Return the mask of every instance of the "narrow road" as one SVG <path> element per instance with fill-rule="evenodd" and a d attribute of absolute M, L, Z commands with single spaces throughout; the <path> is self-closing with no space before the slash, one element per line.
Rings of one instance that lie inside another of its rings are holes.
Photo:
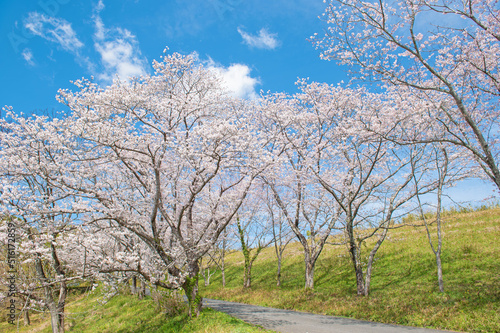
<path fill-rule="evenodd" d="M 203 298 L 204 306 L 217 311 L 223 312 L 252 324 L 262 326 L 263 328 L 273 330 L 284 333 L 388 333 L 428 333 L 451 332 L 431 329 L 419 328 L 404 326 L 384 324 L 339 317 L 312 314 L 287 310 L 284 310 L 224 301 Z"/>

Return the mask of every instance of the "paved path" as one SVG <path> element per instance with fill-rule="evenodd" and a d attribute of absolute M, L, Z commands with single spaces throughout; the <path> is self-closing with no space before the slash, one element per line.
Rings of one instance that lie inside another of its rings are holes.
<path fill-rule="evenodd" d="M 285 333 L 390 333 L 427 333 L 450 332 L 437 330 L 385 324 L 339 317 L 312 314 L 271 308 L 217 300 L 208 299 L 204 298 L 203 302 L 205 306 L 241 319 L 252 324 L 262 326 L 263 328 Z"/>

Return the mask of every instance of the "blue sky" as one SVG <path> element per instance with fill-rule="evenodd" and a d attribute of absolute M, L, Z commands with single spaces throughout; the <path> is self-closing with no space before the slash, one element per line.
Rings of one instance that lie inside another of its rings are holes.
<path fill-rule="evenodd" d="M 152 0 L 94 0 L 88 1 L 66 0 L 34 0 L 14 1 L 0 0 L 0 29 L 2 33 L 0 61 L 3 65 L 0 92 L 0 104 L 12 106 L 18 112 L 30 113 L 34 111 L 61 107 L 54 98 L 59 88 L 73 88 L 69 81 L 92 76 L 104 86 L 116 75 L 123 77 L 151 72 L 151 62 L 161 56 L 166 46 L 170 52 L 190 53 L 197 52 L 200 58 L 223 72 L 235 94 L 246 97 L 258 94 L 261 89 L 273 91 L 294 91 L 297 77 L 309 77 L 313 80 L 335 83 L 346 78 L 345 72 L 333 64 L 319 59 L 319 53 L 307 39 L 316 32 L 322 32 L 324 24 L 318 17 L 322 14 L 325 4 L 320 0 L 191 0 L 187 1 L 175 0 L 160 1 Z"/>
<path fill-rule="evenodd" d="M 198 53 L 200 59 L 219 69 L 236 96 L 251 98 L 261 90 L 294 92 L 297 78 L 308 77 L 312 80 L 330 83 L 347 81 L 346 69 L 319 59 L 319 53 L 307 39 L 316 32 L 322 34 L 325 25 L 319 18 L 326 7 L 322 0 L 95 0 L 88 1 L 69 0 L 0 0 L 0 59 L 2 79 L 0 83 L 0 105 L 12 106 L 15 112 L 29 114 L 46 110 L 61 110 L 62 106 L 55 99 L 58 88 L 75 88 L 69 81 L 92 76 L 104 87 L 117 75 L 123 78 L 152 72 L 151 62 L 161 56 L 166 46 L 170 52 Z M 454 200 L 478 200 L 495 194 L 493 187 L 480 181 L 469 181 L 453 191 Z"/>

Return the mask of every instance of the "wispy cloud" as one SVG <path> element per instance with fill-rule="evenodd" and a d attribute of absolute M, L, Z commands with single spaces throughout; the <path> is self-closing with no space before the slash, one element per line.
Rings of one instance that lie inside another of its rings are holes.
<path fill-rule="evenodd" d="M 57 44 L 65 50 L 73 53 L 77 53 L 79 49 L 83 47 L 84 45 L 78 38 L 70 23 L 65 20 L 60 18 L 50 17 L 42 13 L 34 12 L 30 12 L 24 22 L 24 27 L 33 34 L 41 37 L 46 40 Z"/>
<path fill-rule="evenodd" d="M 25 60 L 30 66 L 34 66 L 35 64 L 33 55 L 32 51 L 28 48 L 25 48 L 22 53 L 22 55 Z"/>
<path fill-rule="evenodd" d="M 98 74 L 98 78 L 103 81 L 110 82 L 116 74 L 122 80 L 126 80 L 134 76 L 138 76 L 146 74 L 147 63 L 146 59 L 142 56 L 137 39 L 130 31 L 118 27 L 112 28 L 106 28 L 100 16 L 100 12 L 104 9 L 104 4 L 100 0 L 95 9 L 95 13 L 93 17 L 95 26 L 94 41 L 95 50 L 101 55 L 101 61 L 104 71 L 100 74 Z"/>
<path fill-rule="evenodd" d="M 255 90 L 255 88 L 260 82 L 258 78 L 254 78 L 250 76 L 251 69 L 247 65 L 241 64 L 233 64 L 227 67 L 217 64 L 210 58 L 208 62 L 208 67 L 221 75 L 223 82 L 232 95 L 236 97 L 248 99 L 256 99 L 258 95 Z"/>
<path fill-rule="evenodd" d="M 30 12 L 27 17 L 23 22 L 25 28 L 31 33 L 59 46 L 59 47 L 68 52 L 73 54 L 78 64 L 90 70 L 95 67 L 88 57 L 81 55 L 84 49 L 84 45 L 80 40 L 69 22 L 64 19 L 48 16 L 42 13 L 34 12 Z M 32 52 L 29 48 L 25 48 L 21 54 L 27 63 L 33 66 L 34 64 L 34 57 Z M 52 60 L 53 49 L 48 57 L 48 58 Z"/>
<path fill-rule="evenodd" d="M 276 33 L 268 33 L 267 29 L 263 28 L 259 31 L 258 35 L 253 35 L 246 32 L 242 28 L 237 28 L 238 33 L 240 34 L 246 44 L 252 47 L 263 49 L 274 49 L 279 46 L 279 41 Z"/>

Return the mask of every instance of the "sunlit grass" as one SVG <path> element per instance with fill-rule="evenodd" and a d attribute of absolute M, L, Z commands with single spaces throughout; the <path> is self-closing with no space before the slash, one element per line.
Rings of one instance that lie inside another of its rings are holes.
<path fill-rule="evenodd" d="M 220 273 L 212 277 L 210 286 L 203 288 L 203 296 L 260 305 L 398 324 L 470 332 L 500 332 L 500 208 L 447 214 L 444 226 L 443 269 L 444 273 L 445 293 L 439 293 L 437 282 L 435 258 L 428 243 L 424 230 L 420 227 L 405 227 L 391 231 L 388 238 L 379 250 L 374 267 L 370 297 L 357 297 L 353 269 L 345 247 L 328 245 L 317 262 L 315 274 L 315 287 L 313 292 L 305 292 L 304 263 L 300 244 L 291 244 L 285 253 L 281 288 L 276 287 L 275 277 L 277 264 L 273 248 L 265 249 L 254 265 L 253 274 L 253 286 L 250 290 L 242 288 L 243 270 L 243 256 L 237 252 L 227 257 L 226 288 L 222 288 Z"/>
<path fill-rule="evenodd" d="M 379 251 L 374 268 L 370 297 L 357 297 L 351 262 L 344 247 L 327 245 L 316 266 L 314 291 L 308 292 L 304 290 L 304 263 L 300 244 L 292 244 L 286 249 L 282 277 L 282 288 L 276 287 L 275 277 L 277 264 L 273 248 L 265 249 L 254 264 L 253 274 L 253 286 L 250 290 L 242 288 L 243 278 L 243 255 L 237 252 L 231 254 L 227 259 L 227 287 L 222 289 L 220 271 L 213 276 L 209 287 L 204 287 L 200 280 L 203 296 L 288 309 L 356 318 L 388 323 L 471 332 L 500 332 L 500 208 L 465 213 L 457 212 L 447 216 L 444 228 L 444 247 L 443 254 L 445 293 L 438 293 L 435 260 L 427 242 L 424 229 L 417 227 L 405 227 L 391 231 L 388 238 Z M 99 303 L 99 293 L 71 296 L 67 311 L 66 327 L 69 332 L 256 332 L 260 330 L 231 317 L 209 310 L 204 311 L 200 317 L 191 321 L 184 314 L 169 318 L 157 309 L 150 297 L 142 300 L 130 295 L 116 296 L 103 305 Z M 19 332 L 51 332 L 49 314 L 31 314 L 31 327 L 23 327 L 21 318 Z M 16 332 L 17 328 L 2 321 L 0 325 L 0 332 Z"/>
<path fill-rule="evenodd" d="M 189 319 L 187 313 L 167 318 L 163 312 L 159 311 L 152 299 L 148 297 L 142 300 L 132 295 L 116 295 L 105 304 L 101 304 L 99 294 L 87 296 L 80 296 L 72 301 L 67 308 L 66 332 L 89 333 L 154 333 L 158 332 L 185 333 L 199 332 L 210 333 L 229 333 L 238 332 L 243 333 L 272 332 L 255 327 L 233 317 L 205 308 L 198 318 Z M 21 319 L 19 332 L 30 332 L 51 333 L 50 317 L 47 313 L 45 316 L 39 315 L 32 315 L 32 326 L 24 327 Z M 17 332 L 16 327 L 6 323 L 0 323 L 0 332 Z"/>

